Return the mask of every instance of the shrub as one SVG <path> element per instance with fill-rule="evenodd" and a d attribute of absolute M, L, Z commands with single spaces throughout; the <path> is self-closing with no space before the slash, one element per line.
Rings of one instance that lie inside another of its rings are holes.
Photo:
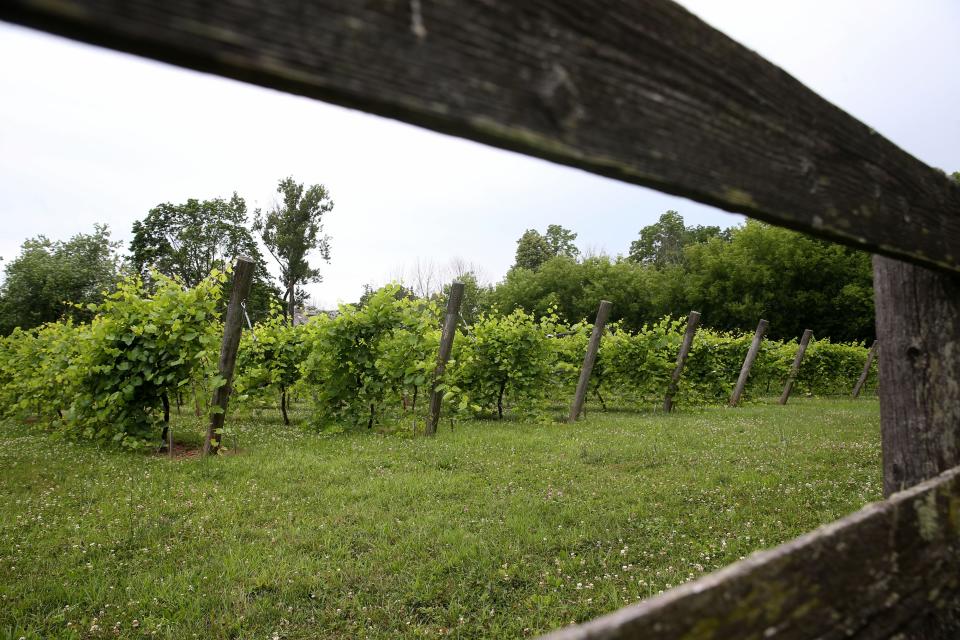
<path fill-rule="evenodd" d="M 164 413 L 169 410 L 169 394 L 193 380 L 208 378 L 214 386 L 224 381 L 214 374 L 220 332 L 215 313 L 225 275 L 215 272 L 196 287 L 185 290 L 178 282 L 154 273 L 156 288 L 152 295 L 146 292 L 139 278 L 126 279 L 101 305 L 90 305 L 90 310 L 96 314 L 91 324 L 77 333 L 78 350 L 67 371 L 75 392 L 69 411 L 64 416 L 67 431 L 88 438 L 113 441 L 128 447 L 141 447 L 157 437 Z"/>

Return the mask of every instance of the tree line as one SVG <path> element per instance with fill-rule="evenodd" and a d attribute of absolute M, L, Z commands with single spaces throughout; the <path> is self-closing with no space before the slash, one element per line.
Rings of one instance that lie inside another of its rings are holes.
<path fill-rule="evenodd" d="M 578 234 L 559 225 L 549 225 L 543 233 L 530 228 L 518 238 L 514 263 L 501 281 L 492 285 L 481 282 L 475 270 L 461 268 L 455 276 L 466 284 L 462 314 L 469 325 L 481 315 L 522 310 L 539 318 L 551 313 L 570 324 L 591 319 L 601 298 L 613 301 L 613 320 L 634 331 L 665 316 L 683 317 L 692 309 L 702 312 L 707 325 L 720 331 L 751 330 L 759 316 L 770 320 L 772 337 L 790 339 L 810 327 L 816 336 L 842 341 L 868 341 L 874 339 L 874 310 L 871 261 L 866 253 L 756 221 L 729 228 L 686 225 L 678 211 L 667 211 L 653 224 L 643 227 L 623 255 L 583 255 L 575 243 Z M 307 259 L 310 251 L 329 262 L 331 238 L 323 233 L 323 217 L 333 209 L 333 201 L 324 185 L 308 186 L 287 177 L 278 183 L 279 200 L 268 211 L 255 210 L 251 220 L 243 197 L 160 204 L 135 223 L 128 254 L 122 256 L 105 225 L 96 225 L 93 232 L 57 242 L 41 236 L 24 241 L 19 255 L 5 266 L 5 278 L 0 287 L 0 336 L 69 316 L 79 322 L 89 320 L 88 304 L 99 304 L 123 276 L 137 274 L 149 284 L 153 270 L 193 288 L 213 269 L 224 269 L 233 256 L 246 253 L 257 265 L 247 311 L 253 320 L 266 319 L 272 302 L 281 301 L 288 323 L 307 296 L 301 286 L 321 280 L 320 270 Z M 279 282 L 270 277 L 258 238 L 279 267 Z M 428 292 L 402 287 L 393 295 L 430 297 Z M 368 285 L 356 304 L 363 307 L 378 289 Z"/>
<path fill-rule="evenodd" d="M 544 233 L 529 228 L 518 238 L 514 264 L 497 284 L 483 284 L 473 269 L 456 269 L 453 278 L 465 284 L 461 315 L 470 326 L 483 314 L 506 315 L 518 309 L 539 318 L 554 314 L 565 323 L 592 321 L 601 298 L 613 302 L 611 321 L 635 331 L 664 317 L 684 318 L 691 309 L 702 312 L 707 327 L 722 331 L 751 331 L 760 317 L 770 320 L 772 337 L 790 340 L 810 327 L 816 336 L 841 341 L 869 341 L 875 338 L 871 255 L 754 220 L 724 230 L 717 226 L 687 226 L 678 211 L 667 211 L 653 224 L 643 227 L 625 255 L 584 255 L 575 243 L 578 234 L 559 225 L 549 225 Z M 358 304 L 362 307 L 379 289 L 367 284 Z M 401 286 L 394 294 L 415 298 L 415 289 Z M 432 294 L 438 300 L 445 299 L 447 288 Z"/>
<path fill-rule="evenodd" d="M 871 259 L 867 253 L 752 220 L 726 230 L 715 226 L 687 226 L 677 211 L 667 211 L 653 224 L 642 229 L 626 255 L 581 257 L 573 245 L 576 234 L 552 224 L 543 235 L 529 229 L 517 242 L 516 262 L 500 283 L 481 292 L 479 306 L 507 312 L 520 308 L 539 316 L 554 308 L 563 320 L 571 322 L 592 318 L 600 298 L 613 302 L 612 320 L 620 322 L 634 330 L 665 316 L 683 317 L 691 310 L 701 311 L 708 326 L 720 330 L 751 330 L 760 316 L 769 320 L 774 337 L 790 339 L 811 328 L 816 336 L 842 341 L 871 340 L 875 336 Z"/>
<path fill-rule="evenodd" d="M 39 236 L 24 241 L 19 255 L 6 264 L 0 291 L 0 335 L 8 335 L 17 327 L 28 329 L 66 317 L 82 323 L 91 319 L 90 305 L 100 305 L 128 276 L 138 275 L 148 288 L 158 286 L 157 274 L 174 279 L 189 289 L 197 287 L 212 271 L 224 271 L 237 254 L 252 258 L 256 266 L 246 310 L 254 320 L 268 317 L 271 304 L 281 300 L 288 321 L 306 297 L 302 285 L 321 280 L 320 270 L 308 261 L 310 252 L 329 262 L 331 238 L 323 233 L 324 216 L 335 206 L 325 185 L 306 186 L 287 176 L 277 184 L 278 199 L 267 211 L 256 209 L 251 217 L 244 199 L 235 193 L 230 197 L 159 204 L 132 225 L 132 237 L 126 254 L 121 254 L 120 243 L 112 241 L 108 226 L 96 224 L 92 233 L 79 233 L 65 241 Z M 272 278 L 260 247 L 261 242 L 280 270 L 279 283 Z M 221 295 L 218 310 L 225 308 L 226 297 Z"/>

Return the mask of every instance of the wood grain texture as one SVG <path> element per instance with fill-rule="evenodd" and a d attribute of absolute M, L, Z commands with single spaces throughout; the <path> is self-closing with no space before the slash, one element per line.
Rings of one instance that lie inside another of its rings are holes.
<path fill-rule="evenodd" d="M 799 81 L 668 0 L 581 2 L 577 0 L 455 0 L 359 2 L 352 0 L 250 2 L 243 0 L 6 0 L 0 4 L 0 19 L 394 118 L 646 186 L 876 252 L 944 270 L 960 271 L 960 187 L 802 85 Z"/>
<path fill-rule="evenodd" d="M 793 362 L 781 395 L 779 401 L 779 405 L 786 405 L 799 372 L 805 352 L 812 337 L 812 330 L 805 329 L 800 340 L 797 353 Z"/>
<path fill-rule="evenodd" d="M 927 479 L 949 468 L 960 465 L 960 279 L 919 267 L 880 257 L 874 257 L 874 276 L 877 336 L 882 350 L 879 362 L 881 424 L 885 493 L 889 494 Z"/>
<path fill-rule="evenodd" d="M 591 374 L 596 361 L 600 344 L 612 306 L 611 301 L 601 300 L 588 344 L 568 418 L 569 424 L 577 421 L 583 410 Z"/>
<path fill-rule="evenodd" d="M 677 391 L 680 378 L 693 342 L 694 337 L 702 315 L 696 311 L 691 311 L 688 316 L 688 319 L 684 335 L 678 355 L 675 367 L 671 375 L 671 379 L 665 394 L 663 409 L 666 412 L 671 412 L 673 407 L 673 399 Z"/>
<path fill-rule="evenodd" d="M 936 478 L 776 548 L 754 554 L 726 568 L 654 598 L 594 620 L 549 634 L 544 640 L 625 640 L 629 639 L 686 640 L 768 639 L 787 640 L 873 639 L 928 640 L 960 637 L 960 621 L 956 615 L 960 598 L 960 468 L 955 468 Z"/>
<path fill-rule="evenodd" d="M 431 387 L 429 415 L 424 433 L 429 436 L 435 435 L 440 419 L 443 392 L 437 389 L 445 370 L 446 365 L 449 359 L 456 333 L 465 286 L 462 282 L 453 281 L 450 288 L 438 352 L 438 356 Z"/>
<path fill-rule="evenodd" d="M 224 425 L 229 399 L 232 392 L 232 384 L 245 312 L 243 306 L 250 291 L 255 263 L 249 256 L 239 255 L 235 262 L 230 296 L 224 320 L 224 331 L 218 364 L 218 372 L 225 382 L 213 392 L 212 405 L 220 407 L 220 411 L 211 414 L 204 440 L 203 455 L 215 454 L 220 450 L 222 434 L 217 433 Z"/>
<path fill-rule="evenodd" d="M 728 405 L 735 408 L 738 405 L 749 378 L 750 371 L 757 356 L 763 339 L 768 327 L 768 321 L 762 318 L 759 322 L 744 361 L 730 399 Z"/>

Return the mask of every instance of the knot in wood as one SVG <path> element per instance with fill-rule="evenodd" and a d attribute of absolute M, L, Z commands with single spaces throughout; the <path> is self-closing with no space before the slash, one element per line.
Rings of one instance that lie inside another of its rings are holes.
<path fill-rule="evenodd" d="M 913 363 L 923 355 L 923 350 L 918 344 L 912 344 L 907 347 L 906 351 L 906 355 L 908 359 Z"/>
<path fill-rule="evenodd" d="M 556 125 L 565 130 L 574 129 L 585 116 L 585 111 L 580 101 L 580 94 L 569 73 L 560 65 L 555 62 L 544 78 L 537 90 L 537 94 L 548 115 Z"/>
<path fill-rule="evenodd" d="M 421 2 L 420 0 L 411 0 L 410 3 L 411 23 L 410 27 L 413 34 L 418 40 L 422 41 L 427 36 L 427 32 L 423 18 Z"/>

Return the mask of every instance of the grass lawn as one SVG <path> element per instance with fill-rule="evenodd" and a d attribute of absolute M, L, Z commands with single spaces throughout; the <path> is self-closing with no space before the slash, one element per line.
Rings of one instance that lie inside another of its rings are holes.
<path fill-rule="evenodd" d="M 210 460 L 161 458 L 54 440 L 7 422 L 0 430 L 0 638 L 217 638 L 494 637 L 532 636 L 569 623 L 583 621 L 702 575 L 759 549 L 775 545 L 881 498 L 878 401 L 796 399 L 787 408 L 767 403 L 739 408 L 682 409 L 673 415 L 593 412 L 577 426 L 484 422 L 459 423 L 452 433 L 446 421 L 434 440 L 360 433 L 322 435 L 280 425 L 274 416 L 238 418 L 239 453 Z"/>

